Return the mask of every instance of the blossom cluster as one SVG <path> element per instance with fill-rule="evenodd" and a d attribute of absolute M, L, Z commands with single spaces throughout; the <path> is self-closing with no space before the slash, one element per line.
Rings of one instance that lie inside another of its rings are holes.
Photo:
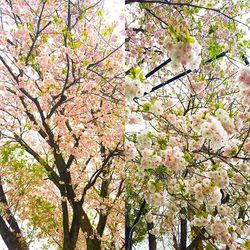
<path fill-rule="evenodd" d="M 180 171 L 185 169 L 187 165 L 187 163 L 185 159 L 184 158 L 184 154 L 178 146 L 174 146 L 176 147 L 167 147 L 166 151 L 165 152 L 165 159 L 164 163 L 167 168 L 174 171 Z"/>
<path fill-rule="evenodd" d="M 167 50 L 171 59 L 172 59 L 173 67 L 177 70 L 182 66 L 183 66 L 187 69 L 192 69 L 190 70 L 198 69 L 200 65 L 201 61 L 201 57 L 200 55 L 201 51 L 201 47 L 198 42 L 194 39 L 194 41 L 192 42 L 186 42 L 180 41 L 176 43 L 169 42 L 166 46 L 167 46 Z"/>
<path fill-rule="evenodd" d="M 139 79 L 131 79 L 130 77 L 126 77 L 126 96 L 128 99 L 129 100 L 134 99 L 132 98 L 137 97 L 144 96 L 142 95 L 146 92 L 149 92 L 151 90 L 151 86 L 148 84 L 144 83 Z"/>
<path fill-rule="evenodd" d="M 223 127 L 221 123 L 217 118 L 213 116 L 209 116 L 206 121 L 201 124 L 200 129 L 201 133 L 203 137 L 210 140 L 211 146 L 212 148 L 216 150 L 224 146 L 228 138 L 228 134 L 227 133 Z"/>
<path fill-rule="evenodd" d="M 250 68 L 246 67 L 245 67 L 241 69 L 239 73 L 239 78 L 241 90 L 242 98 L 243 105 L 244 104 L 249 107 L 250 105 Z"/>
<path fill-rule="evenodd" d="M 250 68 L 246 67 L 244 67 L 240 70 L 239 75 L 239 80 L 242 85 L 243 88 L 250 88 Z"/>

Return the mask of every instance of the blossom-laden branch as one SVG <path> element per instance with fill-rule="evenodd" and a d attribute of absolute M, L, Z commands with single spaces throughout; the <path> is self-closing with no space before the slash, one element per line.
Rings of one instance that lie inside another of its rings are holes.
<path fill-rule="evenodd" d="M 208 11 L 212 11 L 217 13 L 229 19 L 239 23 L 249 28 L 250 27 L 246 24 L 225 13 L 223 12 L 219 9 L 203 6 L 190 3 L 175 2 L 171 2 L 166 0 L 125 0 L 125 4 L 140 3 L 145 3 L 154 4 L 152 3 L 165 4 L 171 6 L 176 6 L 183 7 L 185 6 L 194 8 L 203 9 Z"/>

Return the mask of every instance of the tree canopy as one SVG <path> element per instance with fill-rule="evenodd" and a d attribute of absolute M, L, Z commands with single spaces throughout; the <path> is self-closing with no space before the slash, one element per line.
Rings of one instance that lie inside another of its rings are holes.
<path fill-rule="evenodd" d="M 123 167 L 124 162 L 123 149 L 124 100 L 123 68 L 120 63 L 122 52 L 118 39 L 119 31 L 115 22 L 108 24 L 105 20 L 102 1 L 56 1 L 42 0 L 38 1 L 12 0 L 1 2 L 0 59 L 0 129 L 1 133 L 0 144 L 2 154 L 1 167 L 1 211 L 0 232 L 7 246 L 11 249 L 28 249 L 32 241 L 41 243 L 44 238 L 49 245 L 45 249 L 55 248 L 68 250 L 73 249 L 100 249 L 104 247 L 118 249 L 122 246 L 123 204 L 123 184 L 124 180 Z M 23 226 L 15 227 L 25 222 Z"/>
<path fill-rule="evenodd" d="M 149 249 L 249 249 L 249 203 L 250 115 L 250 72 L 248 59 L 249 49 L 249 3 L 245 1 L 182 1 L 126 0 L 127 24 L 126 63 L 127 69 L 126 74 L 127 123 L 129 124 L 126 135 L 127 174 L 126 189 L 126 243 L 128 249 L 147 238 Z"/>

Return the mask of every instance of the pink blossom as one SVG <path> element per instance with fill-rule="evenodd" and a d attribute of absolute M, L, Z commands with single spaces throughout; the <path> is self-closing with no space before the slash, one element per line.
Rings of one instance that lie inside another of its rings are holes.
<path fill-rule="evenodd" d="M 184 157 L 184 155 L 180 148 L 177 146 L 175 147 L 167 147 L 166 151 L 165 152 L 165 166 L 166 166 L 170 169 L 174 171 L 180 171 L 185 169 L 187 165 L 187 163 L 183 157 Z"/>
<path fill-rule="evenodd" d="M 241 69 L 239 73 L 239 81 L 242 83 L 244 88 L 249 88 L 250 86 L 250 68 L 246 67 L 245 67 Z"/>

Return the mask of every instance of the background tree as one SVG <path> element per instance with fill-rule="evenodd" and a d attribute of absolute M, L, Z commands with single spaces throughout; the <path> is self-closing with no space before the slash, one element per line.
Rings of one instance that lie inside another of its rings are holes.
<path fill-rule="evenodd" d="M 1 150 L 8 150 L 10 157 L 15 152 L 22 152 L 24 159 L 18 155 L 10 162 L 11 157 L 1 163 L 1 200 L 4 210 L 1 227 L 9 222 L 8 235 L 23 244 L 23 249 L 27 249 L 32 236 L 30 232 L 25 232 L 25 224 L 22 232 L 11 223 L 26 221 L 36 235 L 36 240 L 47 238 L 51 244 L 60 249 L 119 249 L 123 244 L 122 234 L 123 226 L 123 157 L 124 93 L 122 58 L 122 51 L 117 38 L 119 34 L 115 23 L 110 25 L 105 22 L 103 11 L 103 1 L 59 1 L 5 0 L 1 5 L 0 56 L 0 112 Z M 21 173 L 21 183 L 15 183 Z M 16 218 L 8 222 L 9 215 Z M 5 232 L 1 230 L 1 235 L 5 238 Z"/>
<path fill-rule="evenodd" d="M 127 25 L 126 63 L 128 67 L 126 80 L 127 112 L 127 122 L 131 124 L 127 131 L 126 156 L 127 183 L 126 216 L 126 236 L 127 249 L 132 249 L 132 245 L 141 241 L 148 235 L 148 249 L 249 249 L 249 183 L 249 142 L 250 70 L 248 66 L 249 40 L 248 35 L 250 11 L 248 1 L 159 1 L 128 0 L 126 13 Z"/>

